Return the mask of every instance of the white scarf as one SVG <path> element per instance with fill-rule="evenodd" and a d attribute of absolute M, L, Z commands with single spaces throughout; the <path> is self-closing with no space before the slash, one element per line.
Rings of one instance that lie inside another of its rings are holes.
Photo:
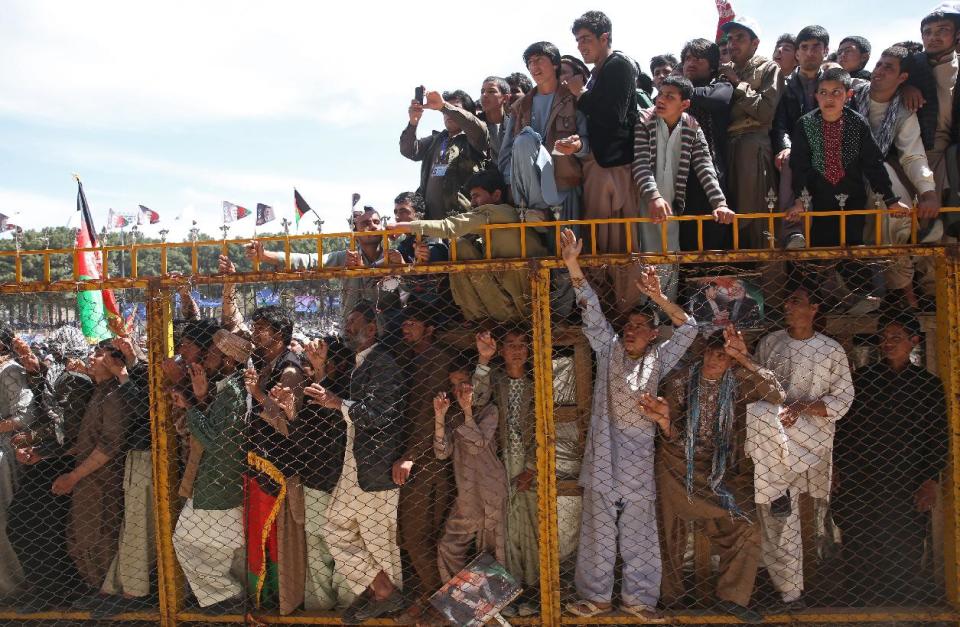
<path fill-rule="evenodd" d="M 667 203 L 673 204 L 675 193 L 676 176 L 681 155 L 682 117 L 671 132 L 664 120 L 658 117 L 656 125 L 657 131 L 657 147 L 655 175 L 657 188 L 660 194 Z"/>

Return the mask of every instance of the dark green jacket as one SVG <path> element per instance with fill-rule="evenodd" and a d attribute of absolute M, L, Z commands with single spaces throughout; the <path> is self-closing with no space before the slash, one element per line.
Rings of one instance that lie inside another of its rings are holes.
<path fill-rule="evenodd" d="M 193 506 L 197 509 L 222 510 L 238 507 L 243 503 L 242 476 L 245 466 L 245 454 L 242 447 L 244 418 L 247 410 L 246 395 L 241 380 L 241 376 L 237 374 L 219 383 L 213 391 L 213 398 L 205 408 L 193 407 L 186 412 L 186 420 L 190 433 L 200 441 L 204 447 L 193 488 Z"/>

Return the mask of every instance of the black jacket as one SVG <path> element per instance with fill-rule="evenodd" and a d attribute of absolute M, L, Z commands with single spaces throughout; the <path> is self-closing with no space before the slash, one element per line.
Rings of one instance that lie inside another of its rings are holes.
<path fill-rule="evenodd" d="M 598 164 L 603 167 L 613 167 L 632 163 L 634 158 L 634 129 L 638 112 L 636 89 L 637 77 L 635 64 L 620 52 L 614 50 L 596 72 L 594 81 L 590 89 L 582 94 L 577 103 L 577 109 L 586 116 L 591 151 Z"/>
<path fill-rule="evenodd" d="M 694 117 L 704 130 L 721 187 L 727 194 L 726 177 L 727 128 L 730 121 L 730 108 L 734 91 L 734 86 L 725 80 L 714 79 L 706 85 L 694 87 L 689 113 Z"/>
<path fill-rule="evenodd" d="M 775 156 L 784 149 L 791 148 L 791 138 L 798 119 L 817 107 L 815 101 L 812 107 L 807 107 L 802 85 L 799 76 L 799 67 L 786 79 L 784 88 L 776 110 L 770 134 L 773 154 Z"/>
<path fill-rule="evenodd" d="M 842 160 L 845 176 L 835 185 L 831 184 L 820 169 L 827 161 L 823 147 L 820 109 L 816 109 L 798 120 L 792 136 L 793 144 L 790 157 L 793 191 L 796 198 L 800 198 L 805 188 L 811 196 L 811 208 L 812 212 L 839 210 L 837 194 L 847 194 L 845 208 L 851 210 L 874 208 L 868 199 L 863 181 L 868 180 L 872 189 L 883 196 L 887 206 L 899 199 L 894 193 L 881 154 L 868 123 L 862 116 L 846 106 L 843 110 L 843 149 Z M 837 246 L 840 242 L 840 220 L 838 215 L 811 219 L 811 246 Z M 846 245 L 859 245 L 863 243 L 864 215 L 846 216 Z"/>
<path fill-rule="evenodd" d="M 346 400 L 353 401 L 348 412 L 355 429 L 353 452 L 357 462 L 358 482 L 362 490 L 370 492 L 394 489 L 398 487 L 392 480 L 392 464 L 403 455 L 405 430 L 403 406 L 403 372 L 391 352 L 381 344 L 376 344 L 360 366 L 351 373 Z"/>
<path fill-rule="evenodd" d="M 924 106 L 917 111 L 917 115 L 924 147 L 928 151 L 934 148 L 935 135 L 938 121 L 939 106 L 936 79 L 925 52 L 912 54 L 907 64 L 909 75 L 906 84 L 911 85 L 919 89 L 926 102 Z M 955 87 L 951 105 L 953 112 L 952 125 L 950 131 L 951 145 L 960 142 L 960 89 Z M 960 87 L 960 76 L 958 76 L 958 87 Z"/>
<path fill-rule="evenodd" d="M 296 420 L 289 423 L 290 434 L 291 472 L 299 475 L 304 486 L 311 489 L 333 492 L 342 471 L 346 441 L 346 424 L 339 409 L 333 410 L 309 403 L 305 403 Z M 322 382 L 323 386 L 343 399 L 347 390 L 337 381 L 328 380 Z"/>

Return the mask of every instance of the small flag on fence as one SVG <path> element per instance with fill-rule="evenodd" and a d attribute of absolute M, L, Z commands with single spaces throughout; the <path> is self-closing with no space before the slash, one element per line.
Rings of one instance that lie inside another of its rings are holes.
<path fill-rule="evenodd" d="M 130 222 L 129 216 L 116 212 L 112 209 L 109 209 L 108 214 L 108 221 L 107 228 L 111 230 L 116 229 L 122 229 L 127 227 Z"/>
<path fill-rule="evenodd" d="M 251 213 L 247 208 L 231 203 L 227 201 L 223 201 L 223 222 L 227 223 L 242 219 Z"/>
<path fill-rule="evenodd" d="M 301 218 L 307 213 L 312 211 L 312 209 L 295 188 L 294 192 L 295 198 L 295 223 L 298 225 Z"/>
<path fill-rule="evenodd" d="M 256 209 L 256 225 L 260 226 L 275 219 L 275 214 L 273 208 L 270 206 L 262 203 L 258 203 Z"/>
<path fill-rule="evenodd" d="M 160 218 L 158 213 L 142 205 L 139 205 L 139 213 L 137 223 L 140 224 L 155 224 L 159 222 Z"/>

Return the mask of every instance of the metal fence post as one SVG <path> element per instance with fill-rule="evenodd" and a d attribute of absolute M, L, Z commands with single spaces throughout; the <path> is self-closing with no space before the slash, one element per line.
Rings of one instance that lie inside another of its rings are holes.
<path fill-rule="evenodd" d="M 537 469 L 541 605 L 541 624 L 547 626 L 560 624 L 560 608 L 556 466 L 556 441 L 553 408 L 553 374 L 550 296 L 550 269 L 539 268 L 531 273 L 533 322 L 532 331 L 536 409 Z"/>
<path fill-rule="evenodd" d="M 172 302 L 169 291 L 161 288 L 159 279 L 152 279 L 147 294 L 147 335 L 148 341 L 153 473 L 155 504 L 155 522 L 160 613 L 160 624 L 165 627 L 175 627 L 176 616 L 182 604 L 183 590 L 182 575 L 177 563 L 172 542 L 174 519 L 177 503 L 175 480 L 177 473 L 177 446 L 163 388 L 162 362 L 173 354 L 172 316 Z"/>
<path fill-rule="evenodd" d="M 943 254 L 936 257 L 937 281 L 937 325 L 939 369 L 946 393 L 949 428 L 949 452 L 942 490 L 944 505 L 944 548 L 945 588 L 948 600 L 955 609 L 960 609 L 960 533 L 960 245 L 947 246 Z"/>

